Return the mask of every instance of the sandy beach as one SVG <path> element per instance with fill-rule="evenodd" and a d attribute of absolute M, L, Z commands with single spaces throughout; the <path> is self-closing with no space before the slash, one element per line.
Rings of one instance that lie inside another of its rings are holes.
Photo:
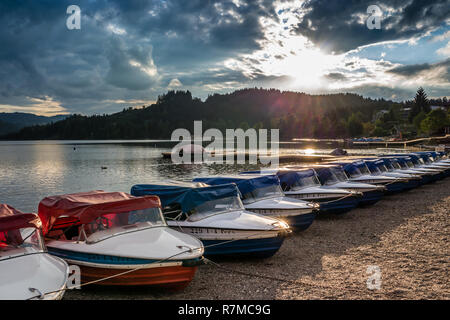
<path fill-rule="evenodd" d="M 86 287 L 81 290 L 71 290 L 66 292 L 64 299 L 450 299 L 449 269 L 450 265 L 449 233 L 450 195 L 450 178 L 420 187 L 405 193 L 386 197 L 375 205 L 365 208 L 359 208 L 341 216 L 319 218 L 305 232 L 294 235 L 286 240 L 281 249 L 275 256 L 265 260 L 219 261 L 221 267 L 211 264 L 200 267 L 193 282 L 183 291 L 175 293 L 148 288 L 124 288 Z M 369 266 L 379 267 L 381 280 L 379 289 L 369 290 L 366 282 L 371 275 L 366 272 Z"/>

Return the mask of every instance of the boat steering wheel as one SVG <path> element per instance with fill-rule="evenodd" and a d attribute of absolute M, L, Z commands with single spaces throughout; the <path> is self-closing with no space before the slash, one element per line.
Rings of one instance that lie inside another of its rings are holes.
<path fill-rule="evenodd" d="M 107 230 L 111 225 L 112 227 L 112 222 L 111 220 L 107 218 L 102 216 L 103 217 L 99 217 L 96 221 L 95 226 L 96 231 L 100 231 Z"/>

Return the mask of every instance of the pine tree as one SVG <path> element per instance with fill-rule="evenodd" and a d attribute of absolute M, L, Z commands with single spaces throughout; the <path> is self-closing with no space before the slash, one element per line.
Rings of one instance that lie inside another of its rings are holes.
<path fill-rule="evenodd" d="M 420 112 L 429 113 L 431 110 L 427 96 L 424 89 L 421 86 L 417 91 L 414 99 L 414 103 L 410 112 L 409 117 L 410 122 L 414 121 L 413 120 Z"/>

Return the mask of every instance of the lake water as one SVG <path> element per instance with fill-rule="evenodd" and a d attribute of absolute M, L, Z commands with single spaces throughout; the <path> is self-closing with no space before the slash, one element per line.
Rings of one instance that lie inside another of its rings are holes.
<path fill-rule="evenodd" d="M 163 159 L 160 154 L 171 150 L 171 142 L 163 141 L 45 141 L 10 142 L 0 142 L 0 203 L 5 203 L 25 212 L 36 212 L 39 201 L 46 196 L 94 190 L 117 191 L 129 192 L 133 184 L 155 182 L 171 179 L 190 181 L 193 177 L 223 174 L 234 174 L 244 170 L 257 169 L 261 165 L 235 165 L 205 164 L 175 165 L 168 159 Z M 280 143 L 280 153 L 304 153 L 306 148 L 315 147 L 309 143 Z M 321 148 L 318 152 L 329 152 L 336 146 L 328 144 Z M 368 150 L 360 150 L 361 153 Z"/>

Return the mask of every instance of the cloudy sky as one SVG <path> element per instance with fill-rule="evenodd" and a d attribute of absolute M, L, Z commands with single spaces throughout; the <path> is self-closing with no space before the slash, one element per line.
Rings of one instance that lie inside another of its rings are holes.
<path fill-rule="evenodd" d="M 276 1 L 256 0 L 127 0 L 69 0 L 28 0 L 1 0 L 0 5 L 0 112 L 20 111 L 48 115 L 67 113 L 99 114 L 116 112 L 128 106 L 148 105 L 169 89 L 190 90 L 194 95 L 203 99 L 214 92 L 230 92 L 243 87 L 267 87 L 311 93 L 342 92 L 355 92 L 365 96 L 398 100 L 411 99 L 418 86 L 423 86 L 431 97 L 450 96 L 450 0 L 351 0 L 280 0 Z M 81 10 L 81 30 L 69 30 L 66 26 L 68 5 L 78 5 Z M 370 15 L 366 9 L 375 3 L 381 10 L 380 29 L 368 29 L 366 22 Z"/>

